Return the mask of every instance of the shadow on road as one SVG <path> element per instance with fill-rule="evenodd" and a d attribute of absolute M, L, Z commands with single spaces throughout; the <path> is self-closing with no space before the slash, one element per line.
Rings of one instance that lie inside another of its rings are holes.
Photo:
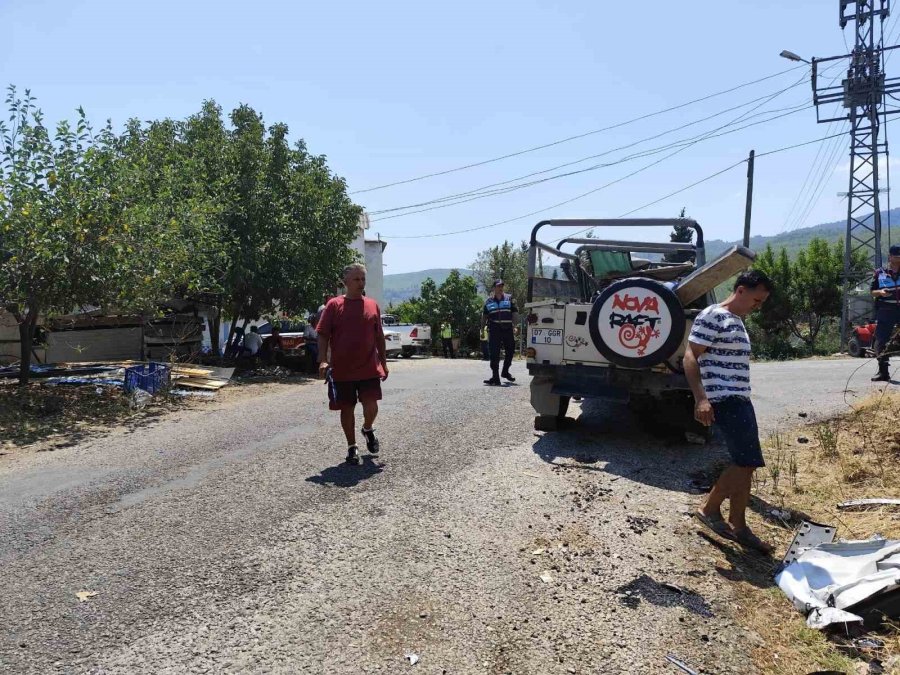
<path fill-rule="evenodd" d="M 544 434 L 533 446 L 534 452 L 548 463 L 562 465 L 569 469 L 601 472 L 615 476 L 612 480 L 624 478 L 667 490 L 698 494 L 703 491 L 695 477 L 699 474 L 711 473 L 718 474 L 718 465 L 727 464 L 727 454 L 723 446 L 713 442 L 701 446 L 686 443 L 681 435 L 674 436 L 667 427 L 655 427 L 639 420 L 625 404 L 586 398 L 581 405 L 582 412 L 577 420 L 570 420 L 560 431 Z"/>
<path fill-rule="evenodd" d="M 697 593 L 672 584 L 658 582 L 646 574 L 642 574 L 633 580 L 615 590 L 622 604 L 633 609 L 644 600 L 656 606 L 667 607 L 680 606 L 704 618 L 710 618 L 714 616 L 713 612 L 707 600 Z"/>
<path fill-rule="evenodd" d="M 701 531 L 699 535 L 723 554 L 730 565 L 730 569 L 717 564 L 714 571 L 728 581 L 737 582 L 743 581 L 762 589 L 775 587 L 774 574 L 779 561 L 774 558 L 757 552 L 745 551 L 738 545 L 715 538 L 706 533 Z"/>
<path fill-rule="evenodd" d="M 382 472 L 384 464 L 377 464 L 371 456 L 363 456 L 361 465 L 355 466 L 348 465 L 344 462 L 323 470 L 320 474 L 308 477 L 305 481 L 316 483 L 324 486 L 345 487 L 352 487 L 369 478 Z"/>

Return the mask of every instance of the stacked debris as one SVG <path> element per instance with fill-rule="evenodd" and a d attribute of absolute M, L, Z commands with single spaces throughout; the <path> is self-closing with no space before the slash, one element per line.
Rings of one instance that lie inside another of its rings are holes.
<path fill-rule="evenodd" d="M 128 360 L 124 361 L 105 361 L 58 363 L 54 364 L 32 364 L 30 368 L 32 376 L 35 380 L 43 384 L 52 386 L 65 385 L 86 385 L 116 387 L 126 389 L 130 379 L 136 382 L 134 388 L 149 390 L 152 395 L 158 387 L 142 387 L 141 382 L 136 380 L 135 375 L 149 377 L 151 362 Z M 168 391 L 180 395 L 189 395 L 198 391 L 214 393 L 228 384 L 235 368 L 217 368 L 192 364 L 162 364 L 166 371 Z M 19 366 L 0 367 L 0 380 L 17 378 L 19 374 Z"/>

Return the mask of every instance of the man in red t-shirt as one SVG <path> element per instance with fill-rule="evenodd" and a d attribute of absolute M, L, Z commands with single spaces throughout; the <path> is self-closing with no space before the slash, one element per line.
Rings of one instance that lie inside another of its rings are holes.
<path fill-rule="evenodd" d="M 319 375 L 328 381 L 330 409 L 340 411 L 342 425 L 348 444 L 347 464 L 360 464 L 355 431 L 355 408 L 357 401 L 362 402 L 364 421 L 362 432 L 365 437 L 368 451 L 375 456 L 379 451 L 379 443 L 375 435 L 373 425 L 378 412 L 378 401 L 382 398 L 380 382 L 388 378 L 388 370 L 380 309 L 374 300 L 363 295 L 366 281 L 366 268 L 359 263 L 345 267 L 343 279 L 347 294 L 328 300 L 317 327 L 319 342 Z"/>

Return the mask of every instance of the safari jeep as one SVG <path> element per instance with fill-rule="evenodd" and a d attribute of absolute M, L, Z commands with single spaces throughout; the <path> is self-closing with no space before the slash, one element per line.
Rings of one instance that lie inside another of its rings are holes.
<path fill-rule="evenodd" d="M 531 403 L 536 412 L 535 429 L 552 432 L 565 417 L 571 397 L 611 399 L 629 403 L 659 426 L 678 427 L 689 434 L 705 436 L 707 431 L 693 420 L 693 398 L 681 365 L 692 321 L 703 308 L 715 302 L 714 287 L 752 264 L 754 252 L 737 245 L 710 263 L 706 263 L 702 228 L 691 219 L 621 219 L 617 220 L 549 220 L 538 223 L 532 230 L 528 259 L 527 330 L 527 366 L 531 377 Z M 693 229 L 696 243 L 656 243 L 565 237 L 553 246 L 537 240 L 541 228 L 597 229 L 611 227 L 672 227 L 678 225 Z M 559 280 L 535 275 L 541 253 L 561 259 Z M 675 253 L 681 262 L 666 262 L 662 256 Z"/>

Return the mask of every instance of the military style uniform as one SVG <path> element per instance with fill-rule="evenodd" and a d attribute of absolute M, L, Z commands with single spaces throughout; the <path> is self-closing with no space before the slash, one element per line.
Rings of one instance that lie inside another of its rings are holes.
<path fill-rule="evenodd" d="M 483 315 L 487 322 L 490 360 L 492 377 L 484 383 L 496 385 L 500 385 L 500 375 L 511 381 L 516 380 L 509 372 L 515 350 L 513 315 L 518 313 L 517 307 L 509 294 L 504 293 L 501 299 L 497 299 L 493 293 L 487 299 L 483 308 Z M 498 372 L 501 346 L 505 352 L 502 374 Z"/>
<path fill-rule="evenodd" d="M 889 362 L 889 355 L 884 353 L 894 329 L 900 322 L 900 272 L 896 272 L 887 266 L 875 271 L 874 277 L 870 287 L 872 291 L 879 290 L 887 290 L 891 292 L 888 296 L 875 298 L 876 312 L 875 351 L 878 360 L 879 372 L 873 381 L 890 381 Z M 891 256 L 900 255 L 900 247 L 891 246 Z"/>

